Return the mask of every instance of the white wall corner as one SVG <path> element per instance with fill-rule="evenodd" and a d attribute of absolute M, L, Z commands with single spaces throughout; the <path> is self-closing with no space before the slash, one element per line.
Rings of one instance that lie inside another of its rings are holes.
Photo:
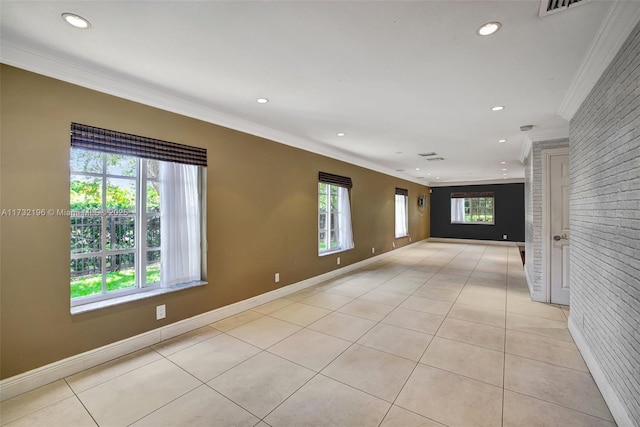
<path fill-rule="evenodd" d="M 586 364 L 609 409 L 614 419 L 618 426 L 632 426 L 637 425 L 633 421 L 625 406 L 620 400 L 608 380 L 597 359 L 591 351 L 580 329 L 574 321 L 574 317 L 570 314 L 568 322 L 568 329 Z"/>
<path fill-rule="evenodd" d="M 528 134 L 524 133 L 526 134 L 523 134 L 523 139 L 522 150 L 520 156 L 520 162 L 524 165 L 527 158 L 528 158 L 531 152 L 532 145 L 532 141 Z"/>
<path fill-rule="evenodd" d="M 534 291 L 532 279 L 530 276 L 526 261 L 524 267 L 523 265 L 525 278 L 527 284 L 530 296 L 533 300 Z"/>
<path fill-rule="evenodd" d="M 607 14 L 600 27 L 588 52 L 558 110 L 558 115 L 567 120 L 571 120 L 606 69 L 612 61 L 632 31 L 640 20 L 640 1 L 613 1 Z"/>

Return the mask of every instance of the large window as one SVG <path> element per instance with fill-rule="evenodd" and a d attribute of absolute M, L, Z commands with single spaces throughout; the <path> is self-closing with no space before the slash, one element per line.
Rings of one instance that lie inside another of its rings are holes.
<path fill-rule="evenodd" d="M 469 192 L 467 193 L 451 193 L 451 223 L 468 224 L 481 224 L 494 225 L 494 192 Z"/>
<path fill-rule="evenodd" d="M 72 306 L 103 300 L 143 291 L 201 281 L 203 244 L 201 237 L 203 228 L 202 199 L 206 151 L 199 149 L 76 124 L 72 124 L 72 142 L 70 163 L 71 287 Z"/>
<path fill-rule="evenodd" d="M 319 176 L 318 191 L 318 253 L 321 255 L 347 250 L 354 247 L 351 225 L 351 213 L 349 191 L 352 185 L 350 178 L 320 172 Z"/>
<path fill-rule="evenodd" d="M 399 188 L 395 188 L 395 237 L 397 238 L 404 237 L 408 235 L 408 190 Z"/>

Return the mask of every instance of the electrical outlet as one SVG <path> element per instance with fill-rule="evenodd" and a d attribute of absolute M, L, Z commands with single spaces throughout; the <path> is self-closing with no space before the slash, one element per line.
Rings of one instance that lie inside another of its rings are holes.
<path fill-rule="evenodd" d="M 156 307 L 156 320 L 164 319 L 166 316 L 166 305 L 163 304 Z"/>
<path fill-rule="evenodd" d="M 376 253 L 375 252 L 375 247 L 372 247 L 372 254 Z"/>
<path fill-rule="evenodd" d="M 503 236 L 503 240 L 507 240 L 508 237 L 507 234 L 504 234 Z"/>
<path fill-rule="evenodd" d="M 392 248 L 395 249 L 395 242 L 392 242 Z"/>
<path fill-rule="evenodd" d="M 409 242 L 413 241 L 412 240 L 411 236 L 410 238 L 409 236 Z"/>
<path fill-rule="evenodd" d="M 340 265 L 341 260 L 340 257 L 337 257 L 337 265 Z"/>
<path fill-rule="evenodd" d="M 275 281 L 277 284 L 280 280 L 280 278 L 279 273 L 275 273 Z"/>

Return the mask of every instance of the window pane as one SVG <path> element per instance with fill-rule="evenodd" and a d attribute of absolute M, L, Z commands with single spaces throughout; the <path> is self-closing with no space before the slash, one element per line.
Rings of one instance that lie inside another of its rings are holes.
<path fill-rule="evenodd" d="M 453 197 L 451 200 L 451 223 L 480 223 L 493 224 L 494 197 L 485 197 L 457 198 Z"/>
<path fill-rule="evenodd" d="M 107 235 L 107 247 L 113 250 L 126 249 L 131 249 L 135 247 L 135 217 L 131 216 L 106 216 L 107 225 L 106 229 Z"/>
<path fill-rule="evenodd" d="M 323 212 L 327 210 L 327 185 L 322 183 L 319 183 L 319 188 L 318 192 L 319 196 L 318 198 L 319 206 L 319 212 Z"/>
<path fill-rule="evenodd" d="M 154 212 L 155 213 L 160 212 L 160 201 L 159 182 L 155 181 L 156 182 L 147 182 L 147 193 L 146 208 L 148 213 Z"/>
<path fill-rule="evenodd" d="M 71 259 L 70 265 L 71 275 L 71 298 L 74 298 L 102 293 L 102 258 L 98 257 Z"/>
<path fill-rule="evenodd" d="M 161 241 L 161 226 L 160 221 L 161 219 L 159 215 L 147 216 L 147 247 L 151 248 L 160 247 Z"/>
<path fill-rule="evenodd" d="M 71 175 L 70 180 L 70 202 L 71 210 L 75 211 L 102 210 L 102 179 L 98 177 L 94 177 L 78 175 Z"/>
<path fill-rule="evenodd" d="M 96 151 L 84 150 L 72 147 L 70 157 L 70 170 L 73 172 L 78 172 L 103 173 L 103 153 L 98 152 Z"/>
<path fill-rule="evenodd" d="M 337 232 L 332 230 L 330 233 L 330 247 L 331 249 L 335 249 L 339 247 L 338 237 L 338 233 Z"/>
<path fill-rule="evenodd" d="M 154 284 L 160 282 L 160 251 L 159 250 L 155 251 L 148 251 L 147 254 L 146 280 L 146 284 Z"/>
<path fill-rule="evenodd" d="M 159 177 L 159 167 L 160 161 L 156 160 L 146 159 L 142 161 L 145 161 L 147 165 L 147 178 L 150 180 L 157 180 Z"/>
<path fill-rule="evenodd" d="M 137 158 L 135 157 L 117 154 L 107 154 L 107 174 L 111 175 L 128 176 L 133 177 L 137 175 Z"/>
<path fill-rule="evenodd" d="M 99 252 L 101 248 L 102 217 L 98 216 L 70 216 L 71 228 L 71 253 L 74 254 L 82 253 Z"/>
<path fill-rule="evenodd" d="M 129 179 L 107 178 L 106 203 L 106 208 L 109 210 L 127 211 L 130 213 L 135 213 L 136 195 L 136 184 L 134 179 Z"/>
<path fill-rule="evenodd" d="M 106 256 L 106 284 L 107 292 L 135 287 L 135 258 L 134 253 L 126 253 Z"/>

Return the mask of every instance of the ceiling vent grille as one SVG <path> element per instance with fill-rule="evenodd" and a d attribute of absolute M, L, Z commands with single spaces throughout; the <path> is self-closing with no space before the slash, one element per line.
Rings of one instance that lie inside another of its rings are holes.
<path fill-rule="evenodd" d="M 442 157 L 430 157 L 432 158 L 428 158 L 427 161 L 439 161 L 446 160 Z"/>
<path fill-rule="evenodd" d="M 428 153 L 420 153 L 417 155 L 424 157 L 436 156 L 438 154 L 434 152 L 430 152 Z"/>
<path fill-rule="evenodd" d="M 566 10 L 570 7 L 572 7 L 589 2 L 591 0 L 541 0 L 540 13 L 540 17 L 542 17 L 565 10 Z"/>

